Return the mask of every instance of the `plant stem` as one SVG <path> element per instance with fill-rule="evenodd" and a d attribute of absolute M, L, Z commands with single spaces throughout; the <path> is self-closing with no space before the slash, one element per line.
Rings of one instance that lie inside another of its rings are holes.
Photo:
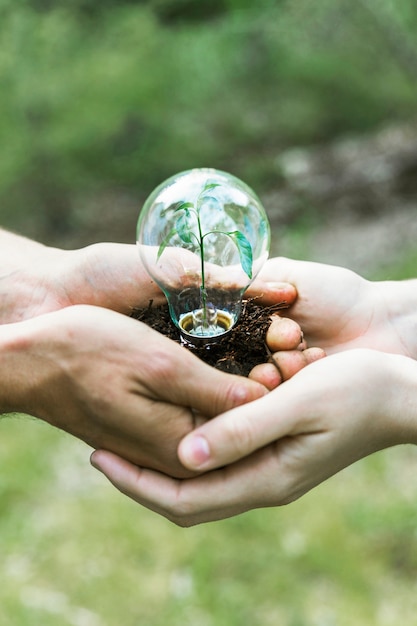
<path fill-rule="evenodd" d="M 205 280 L 204 257 L 204 236 L 202 232 L 200 218 L 198 210 L 197 213 L 197 221 L 199 234 L 200 246 L 200 251 L 201 273 L 201 297 L 203 316 L 203 324 L 205 328 L 207 325 L 207 318 L 206 301 L 207 297 L 205 289 Z"/>

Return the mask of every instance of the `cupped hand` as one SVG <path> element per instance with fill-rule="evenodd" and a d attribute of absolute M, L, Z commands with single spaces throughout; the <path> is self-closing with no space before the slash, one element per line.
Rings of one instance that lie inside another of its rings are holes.
<path fill-rule="evenodd" d="M 140 503 L 182 526 L 220 519 L 241 513 L 249 509 L 287 504 L 355 461 L 380 449 L 400 443 L 417 441 L 417 418 L 414 399 L 417 376 L 417 362 L 406 357 L 367 350 L 352 350 L 320 360 L 306 367 L 290 380 L 258 400 L 227 412 L 208 422 L 186 437 L 179 446 L 181 461 L 192 470 L 208 472 L 190 480 L 174 480 L 160 474 L 136 467 L 111 455 L 95 452 L 92 461 L 121 491 Z"/>
<path fill-rule="evenodd" d="M 111 309 L 129 315 L 133 308 L 147 307 L 151 300 L 155 306 L 167 303 L 164 294 L 148 273 L 143 265 L 136 244 L 98 243 L 75 250 L 65 250 L 49 247 L 4 231 L 0 230 L 0 242 L 5 255 L 0 267 L 0 294 L 2 305 L 0 312 L 0 323 L 10 323 L 27 319 L 77 304 L 89 304 Z M 296 299 L 296 291 L 293 285 L 282 283 L 269 285 L 263 281 L 259 281 L 254 293 L 270 303 L 286 301 L 290 305 Z M 190 277 L 179 275 L 184 284 Z"/>
<path fill-rule="evenodd" d="M 1 267 L 0 292 L 3 296 L 3 305 L 0 317 L 1 323 L 10 323 L 27 319 L 77 304 L 87 304 L 100 306 L 128 314 L 135 307 L 148 306 L 150 299 L 156 304 L 161 304 L 166 301 L 161 291 L 145 270 L 140 261 L 135 245 L 110 243 L 99 243 L 76 250 L 64 250 L 52 248 L 28 241 L 27 245 L 20 242 L 27 240 L 18 237 L 16 246 L 27 247 L 30 252 L 18 255 L 9 262 L 10 267 Z"/>
<path fill-rule="evenodd" d="M 72 306 L 59 311 L 14 324 L 0 326 L 0 340 L 2 344 L 2 376 L 6 383 L 0 399 L 2 412 L 18 411 L 36 416 L 80 438 L 93 447 L 111 451 L 135 463 L 177 476 L 191 475 L 178 461 L 177 448 L 180 440 L 200 422 L 239 404 L 250 401 L 266 392 L 263 386 L 245 378 L 229 375 L 210 367 L 187 350 L 136 320 L 102 308 L 89 306 Z"/>
<path fill-rule="evenodd" d="M 405 293 L 408 287 L 399 283 L 368 281 L 350 270 L 340 267 L 311 262 L 293 260 L 286 258 L 273 258 L 267 261 L 258 278 L 259 283 L 254 283 L 254 288 L 262 284 L 272 285 L 275 281 L 293 284 L 299 294 L 294 304 L 284 314 L 299 324 L 309 345 L 321 347 L 329 354 L 352 348 L 369 348 L 413 356 L 415 340 L 410 337 L 410 324 L 402 324 L 407 312 Z M 415 317 L 415 305 L 410 307 L 410 315 Z"/>

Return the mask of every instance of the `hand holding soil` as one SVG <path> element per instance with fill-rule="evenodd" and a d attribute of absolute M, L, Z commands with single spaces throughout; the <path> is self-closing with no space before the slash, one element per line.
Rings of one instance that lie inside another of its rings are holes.
<path fill-rule="evenodd" d="M 273 315 L 271 319 L 271 324 L 266 333 L 266 344 L 271 353 L 268 362 L 256 365 L 249 374 L 249 378 L 258 381 L 271 391 L 283 382 L 289 379 L 305 366 L 325 356 L 325 352 L 319 347 L 308 348 L 301 329 L 299 325 L 291 319 Z"/>
<path fill-rule="evenodd" d="M 268 341 L 281 377 L 274 372 L 271 380 L 264 362 L 250 374 L 273 390 L 253 402 L 219 415 L 187 435 L 179 445 L 178 455 L 184 465 L 203 474 L 191 480 L 179 481 L 135 466 L 100 451 L 94 455 L 94 463 L 117 487 L 139 503 L 161 514 L 181 526 L 221 519 L 255 508 L 287 504 L 350 464 L 377 450 L 401 443 L 417 443 L 417 417 L 415 401 L 417 374 L 417 347 L 415 332 L 417 295 L 416 280 L 371 282 L 344 268 L 279 258 L 267 262 L 259 278 L 267 282 L 279 279 L 293 284 L 299 295 L 284 314 L 297 324 L 282 319 L 269 326 Z M 303 368 L 283 384 L 279 383 L 320 353 L 306 347 L 305 340 L 315 343 L 331 355 Z M 289 350 L 282 352 L 282 340 Z"/>

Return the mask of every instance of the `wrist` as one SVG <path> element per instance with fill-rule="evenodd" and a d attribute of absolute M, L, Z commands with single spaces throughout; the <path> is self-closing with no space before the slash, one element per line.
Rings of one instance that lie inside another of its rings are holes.
<path fill-rule="evenodd" d="M 381 358 L 389 364 L 386 370 L 387 379 L 382 386 L 385 390 L 381 395 L 380 400 L 389 424 L 388 429 L 391 433 L 393 441 L 391 445 L 404 444 L 409 443 L 417 445 L 417 361 L 411 358 L 394 354 L 380 354 Z"/>
<path fill-rule="evenodd" d="M 136 245 L 106 242 L 94 244 L 81 249 L 72 251 L 63 279 L 65 281 L 66 291 L 72 304 L 88 304 L 102 307 L 126 314 L 130 314 L 135 307 L 147 307 L 150 301 L 157 305 L 166 303 L 166 299 L 162 291 L 149 275 L 140 260 Z"/>
<path fill-rule="evenodd" d="M 396 281 L 386 281 L 374 284 L 382 301 L 384 309 L 386 313 L 386 334 L 388 343 L 394 343 L 392 351 L 412 358 L 417 360 L 417 279 L 410 280 Z M 391 351 L 389 344 L 386 350 Z"/>
<path fill-rule="evenodd" d="M 65 333 L 58 320 L 47 315 L 41 315 L 32 319 L 12 324 L 0 325 L 0 413 L 25 413 L 52 423 L 49 417 L 48 407 L 54 404 L 58 406 L 62 399 L 57 392 L 57 386 L 62 375 L 63 361 L 68 343 L 71 339 L 70 333 Z"/>
<path fill-rule="evenodd" d="M 31 378 L 29 374 L 26 370 L 28 358 L 26 352 L 27 340 L 21 331 L 24 324 L 9 324 L 0 326 L 0 377 L 1 381 L 0 388 L 0 414 L 16 412 L 28 412 L 25 399 L 27 388 L 29 388 L 31 383 Z"/>
<path fill-rule="evenodd" d="M 65 288 L 55 279 L 60 267 L 70 253 L 66 251 L 48 247 L 29 240 L 27 245 L 22 243 L 23 238 L 16 237 L 21 247 L 13 252 L 8 245 L 3 251 L 0 268 L 0 297 L 1 301 L 0 316 L 0 324 L 9 324 L 31 318 L 41 314 L 61 308 L 70 304 Z"/>

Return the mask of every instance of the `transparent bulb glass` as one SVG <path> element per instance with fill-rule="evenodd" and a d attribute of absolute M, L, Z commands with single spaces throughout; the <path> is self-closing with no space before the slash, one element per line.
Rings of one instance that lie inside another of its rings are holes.
<path fill-rule="evenodd" d="M 170 178 L 155 189 L 147 199 L 139 216 L 137 228 L 137 243 L 142 261 L 148 272 L 166 295 L 171 317 L 185 340 L 194 344 L 214 342 L 233 327 L 241 312 L 243 294 L 268 258 L 270 241 L 270 228 L 264 208 L 255 193 L 243 182 L 230 174 L 214 169 L 203 168 L 182 172 Z"/>

